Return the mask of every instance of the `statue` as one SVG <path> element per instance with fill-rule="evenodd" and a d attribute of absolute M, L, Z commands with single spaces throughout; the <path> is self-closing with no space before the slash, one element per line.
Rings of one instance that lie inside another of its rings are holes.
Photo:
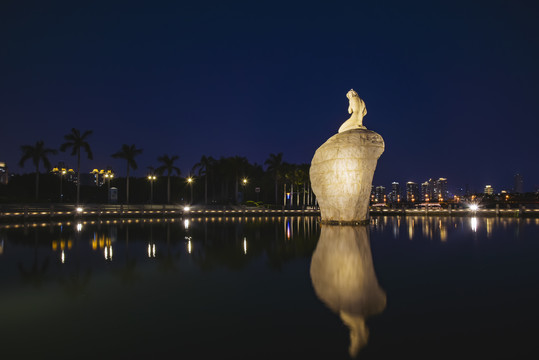
<path fill-rule="evenodd" d="M 344 122 L 337 133 L 331 137 L 315 151 L 311 164 L 310 173 L 311 185 L 320 206 L 322 223 L 349 225 L 368 223 L 368 212 L 372 181 L 377 162 L 385 148 L 383 138 L 375 132 L 367 129 L 362 123 L 363 118 L 367 113 L 365 103 L 353 89 L 346 94 L 349 101 L 348 111 L 352 114 L 350 118 Z"/>
<path fill-rule="evenodd" d="M 364 102 L 352 88 L 346 95 L 349 100 L 348 114 L 352 114 L 350 118 L 342 124 L 338 131 L 340 133 L 348 130 L 355 129 L 365 129 L 365 126 L 363 126 L 363 117 L 367 115 L 367 110 Z"/>

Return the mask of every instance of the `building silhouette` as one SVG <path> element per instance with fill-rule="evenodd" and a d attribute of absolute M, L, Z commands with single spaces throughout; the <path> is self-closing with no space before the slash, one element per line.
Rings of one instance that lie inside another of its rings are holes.
<path fill-rule="evenodd" d="M 421 200 L 419 188 L 419 186 L 417 183 L 409 181 L 406 185 L 406 201 L 409 202 L 416 202 Z"/>
<path fill-rule="evenodd" d="M 384 202 L 386 199 L 385 191 L 385 187 L 383 186 L 377 186 L 375 190 L 375 202 Z"/>
<path fill-rule="evenodd" d="M 391 191 L 389 195 L 389 201 L 395 203 L 399 202 L 401 194 L 400 185 L 398 182 L 392 182 L 391 189 Z"/>
<path fill-rule="evenodd" d="M 8 168 L 5 162 L 0 162 L 0 184 L 2 184 L 7 185 L 9 180 Z"/>

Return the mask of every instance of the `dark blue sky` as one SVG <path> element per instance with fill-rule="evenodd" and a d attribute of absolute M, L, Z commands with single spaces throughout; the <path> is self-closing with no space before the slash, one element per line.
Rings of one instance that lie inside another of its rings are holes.
<path fill-rule="evenodd" d="M 165 153 L 180 155 L 179 166 L 185 175 L 204 153 L 215 157 L 241 155 L 261 165 L 270 153 L 283 152 L 286 161 L 298 163 L 310 162 L 315 151 L 348 118 L 346 92 L 353 87 L 364 100 L 369 111 L 363 124 L 385 137 L 386 149 L 379 161 L 373 184 L 389 186 L 392 181 L 424 181 L 431 177 L 447 177 L 451 189 L 469 184 L 471 189 L 481 190 L 485 184 L 492 184 L 496 191 L 513 188 L 513 174 L 522 173 L 527 192 L 539 185 L 538 146 L 539 50 L 539 11 L 535 1 L 406 1 L 286 2 L 272 1 L 221 2 L 95 1 L 30 2 L 4 0 L 0 4 L 0 161 L 6 161 L 13 172 L 30 172 L 32 167 L 19 168 L 20 146 L 42 140 L 50 147 L 58 147 L 71 127 L 95 131 L 90 140 L 95 159 L 82 161 L 85 171 L 112 165 L 119 174 L 125 175 L 125 163 L 110 157 L 124 142 L 144 149 L 136 175 L 145 175 L 147 166 L 157 166 L 157 157 Z M 75 160 L 65 153 L 52 157 L 53 162 L 63 159 L 75 167 Z"/>

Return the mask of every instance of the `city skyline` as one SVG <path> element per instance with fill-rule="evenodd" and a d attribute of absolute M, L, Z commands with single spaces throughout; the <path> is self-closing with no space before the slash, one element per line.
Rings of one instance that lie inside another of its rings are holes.
<path fill-rule="evenodd" d="M 81 166 L 89 171 L 112 166 L 120 176 L 126 176 L 124 163 L 110 157 L 126 143 L 144 149 L 135 176 L 143 176 L 162 154 L 179 155 L 178 165 L 185 175 L 202 156 L 243 156 L 261 165 L 270 154 L 283 152 L 285 162 L 309 164 L 315 151 L 348 118 L 346 92 L 353 87 L 369 109 L 364 124 L 383 136 L 386 145 L 373 179 L 373 185 L 447 177 L 452 185 L 481 191 L 487 183 L 497 189 L 511 189 L 516 172 L 523 176 L 524 191 L 534 191 L 539 182 L 539 171 L 534 160 L 539 152 L 535 99 L 539 96 L 539 39 L 531 35 L 539 31 L 537 3 L 529 2 L 454 2 L 447 4 L 390 1 L 383 4 L 364 2 L 328 5 L 272 2 L 223 4 L 211 1 L 200 4 L 152 4 L 135 0 L 127 6 L 98 1 L 86 4 L 59 1 L 52 4 L 39 3 L 30 8 L 19 2 L 5 2 L 0 5 L 0 39 L 2 43 L 0 97 L 0 161 L 6 162 L 12 172 L 32 172 L 31 166 L 19 169 L 20 147 L 43 139 L 47 147 L 58 148 L 71 128 L 94 131 L 88 140 L 94 152 L 94 162 L 83 159 Z M 73 166 L 75 160 L 64 152 L 51 157 L 53 164 L 63 161 Z"/>

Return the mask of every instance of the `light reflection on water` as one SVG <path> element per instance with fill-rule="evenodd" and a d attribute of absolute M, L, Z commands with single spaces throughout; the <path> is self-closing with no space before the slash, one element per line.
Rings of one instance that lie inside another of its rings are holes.
<path fill-rule="evenodd" d="M 318 297 L 334 312 L 339 315 L 342 321 L 350 329 L 350 337 L 349 354 L 353 357 L 357 356 L 360 350 L 368 343 L 369 335 L 369 330 L 365 322 L 367 317 L 381 313 L 386 305 L 386 295 L 379 285 L 374 270 L 367 226 L 340 226 L 322 225 L 320 238 L 312 258 L 310 273 L 314 289 Z"/>
<path fill-rule="evenodd" d="M 379 217 L 371 218 L 370 224 L 371 232 L 387 234 L 390 229 L 392 237 L 396 239 L 403 238 L 412 240 L 419 235 L 421 239 L 438 240 L 444 242 L 448 240 L 449 234 L 470 231 L 474 233 L 481 232 L 488 238 L 492 237 L 495 228 L 501 228 L 506 229 L 510 226 L 514 227 L 518 234 L 518 228 L 525 225 L 539 225 L 539 219 L 533 219 L 529 218 L 525 219 L 497 217 L 463 217 L 433 216 L 428 217 L 418 216 L 409 216 L 405 217 L 393 216 L 381 216 Z M 403 233 L 403 227 L 406 227 Z"/>
<path fill-rule="evenodd" d="M 472 354 L 488 356 L 485 344 L 494 341 L 502 345 L 499 353 L 515 355 L 507 349 L 518 346 L 526 351 L 524 336 L 534 325 L 539 311 L 534 310 L 539 297 L 534 287 L 538 276 L 536 231 L 539 219 L 463 217 L 376 217 L 365 227 L 320 227 L 317 217 L 220 217 L 181 219 L 141 219 L 71 222 L 46 224 L 0 225 L 0 339 L 4 340 L 0 355 L 29 356 L 27 342 L 46 352 L 58 351 L 65 356 L 84 349 L 92 357 L 106 352 L 157 357 L 173 354 L 199 358 L 220 356 L 257 357 L 262 350 L 278 358 L 297 358 L 288 349 L 299 349 L 303 357 L 348 358 L 352 356 L 379 358 L 416 354 L 419 348 L 429 355 L 434 345 L 461 351 L 470 341 L 460 344 L 451 333 L 468 340 L 473 334 Z M 108 346 L 84 342 L 103 330 L 103 323 L 114 327 L 116 340 Z M 66 347 L 60 350 L 52 345 L 59 338 L 67 338 Z M 161 344 L 158 348 L 147 346 L 152 342 Z M 488 317 L 495 311 L 498 318 Z"/>

